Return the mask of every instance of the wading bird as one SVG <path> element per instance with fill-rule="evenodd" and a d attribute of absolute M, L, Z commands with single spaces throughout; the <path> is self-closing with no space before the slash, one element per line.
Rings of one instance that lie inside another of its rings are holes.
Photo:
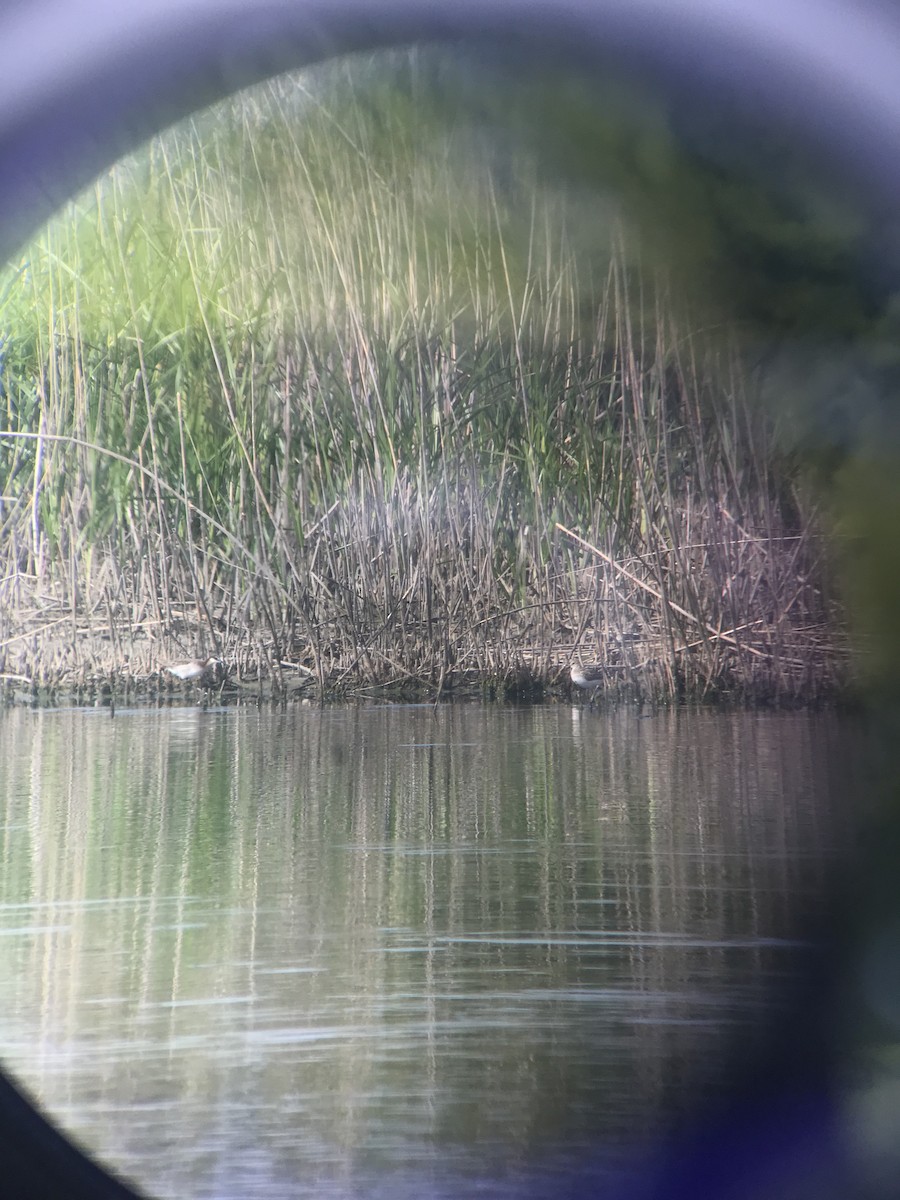
<path fill-rule="evenodd" d="M 603 682 L 605 677 L 604 667 L 597 665 L 583 666 L 579 664 L 572 664 L 570 668 L 570 674 L 572 682 L 576 687 L 590 692 L 590 701 L 589 708 L 593 707 L 596 692 Z"/>
<path fill-rule="evenodd" d="M 166 667 L 166 671 L 181 680 L 195 682 L 199 687 L 207 692 L 220 687 L 225 683 L 226 673 L 226 667 L 224 661 L 215 657 L 210 657 L 205 659 L 195 659 L 187 662 Z"/>

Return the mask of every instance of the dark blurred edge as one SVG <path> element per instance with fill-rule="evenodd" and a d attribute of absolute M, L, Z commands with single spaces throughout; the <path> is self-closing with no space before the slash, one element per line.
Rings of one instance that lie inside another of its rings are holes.
<path fill-rule="evenodd" d="M 99 1167 L 40 1114 L 25 1095 L 4 1074 L 0 1072 L 0 1196 L 7 1200 L 132 1200 L 138 1194 Z"/>
<path fill-rule="evenodd" d="M 900 98 L 892 110 L 877 104 L 891 80 L 880 79 L 896 62 L 853 61 L 877 46 L 874 27 L 859 48 L 849 38 L 840 50 L 848 72 L 871 86 L 848 90 L 829 76 L 820 44 L 829 31 L 808 20 L 816 2 L 751 3 L 747 0 L 671 0 L 666 4 L 642 0 L 274 0 L 138 0 L 120 12 L 98 0 L 78 0 L 57 7 L 47 0 L 7 1 L 0 13 L 5 68 L 0 76 L 0 256 L 7 257 L 67 199 L 130 149 L 182 116 L 263 78 L 336 54 L 420 41 L 491 40 L 499 47 L 523 47 L 540 61 L 552 55 L 588 66 L 603 61 L 624 70 L 640 69 L 673 88 L 705 96 L 714 108 L 724 88 L 740 95 L 761 120 L 788 115 L 793 126 L 840 158 L 844 173 L 858 174 L 874 199 L 877 192 L 892 208 L 900 182 L 900 160 L 882 149 L 900 135 Z M 848 29 L 860 24 L 866 6 L 820 1 L 825 8 L 843 11 Z M 778 22 L 745 27 L 748 12 L 782 13 Z M 809 53 L 801 58 L 796 47 L 805 30 L 810 34 Z"/>

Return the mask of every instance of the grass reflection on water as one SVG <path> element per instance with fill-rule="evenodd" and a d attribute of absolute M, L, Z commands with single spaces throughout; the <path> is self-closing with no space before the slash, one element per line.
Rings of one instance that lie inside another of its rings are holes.
<path fill-rule="evenodd" d="M 161 1196 L 218 1196 L 223 1179 L 242 1179 L 245 1196 L 295 1194 L 305 1179 L 315 1194 L 374 1194 L 386 1182 L 413 1195 L 426 1175 L 432 1192 L 464 1175 L 494 1178 L 545 1163 L 557 1172 L 600 1147 L 616 1148 L 654 1132 L 692 1096 L 718 1094 L 735 1043 L 751 1053 L 804 963 L 804 918 L 820 910 L 836 846 L 846 845 L 850 818 L 841 805 L 860 783 L 853 724 L 823 714 L 669 713 L 642 720 L 553 707 L 521 709 L 467 707 L 121 712 L 113 722 L 86 711 L 7 712 L 0 719 L 0 1000 L 4 1060 L 63 1123 L 116 1167 Z"/>

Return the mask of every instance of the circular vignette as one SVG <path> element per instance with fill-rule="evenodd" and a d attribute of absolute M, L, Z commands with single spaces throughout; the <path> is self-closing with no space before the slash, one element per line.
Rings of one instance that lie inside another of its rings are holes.
<path fill-rule="evenodd" d="M 669 88 L 714 97 L 723 87 L 740 96 L 762 116 L 789 114 L 794 127 L 827 148 L 847 172 L 855 173 L 875 204 L 894 206 L 900 178 L 900 156 L 883 150 L 900 142 L 900 17 L 888 3 L 818 0 L 445 0 L 210 0 L 143 0 L 115 7 L 102 0 L 19 0 L 0 9 L 0 40 L 5 58 L 0 78 L 0 255 L 11 256 L 70 196 L 107 166 L 173 121 L 253 82 L 337 54 L 416 41 L 497 40 L 543 57 L 553 53 L 585 65 L 608 63 L 653 74 Z M 15 1197 L 125 1200 L 135 1194 L 97 1167 L 41 1118 L 12 1084 L 0 1077 L 0 1144 L 3 1154 L 2 1191 Z M 707 1196 L 735 1181 L 711 1171 L 710 1141 L 701 1137 L 695 1155 L 689 1147 L 680 1168 L 650 1184 L 647 1196 L 695 1195 L 701 1176 Z M 762 1129 L 763 1146 L 779 1131 Z M 813 1115 L 819 1138 L 825 1137 L 818 1114 Z"/>

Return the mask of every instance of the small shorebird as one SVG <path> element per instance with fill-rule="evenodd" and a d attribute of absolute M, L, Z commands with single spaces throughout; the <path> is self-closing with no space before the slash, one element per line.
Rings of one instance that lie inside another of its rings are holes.
<path fill-rule="evenodd" d="M 196 659 L 188 662 L 165 667 L 166 671 L 181 680 L 195 682 L 201 689 L 212 690 L 219 687 L 224 683 L 226 675 L 226 667 L 224 661 L 215 657 L 210 657 L 206 659 Z"/>
<path fill-rule="evenodd" d="M 583 666 L 579 664 L 572 664 L 570 668 L 570 675 L 572 682 L 576 687 L 590 692 L 590 705 L 592 709 L 597 689 L 601 686 L 605 678 L 605 672 L 603 667 L 596 665 Z"/>

